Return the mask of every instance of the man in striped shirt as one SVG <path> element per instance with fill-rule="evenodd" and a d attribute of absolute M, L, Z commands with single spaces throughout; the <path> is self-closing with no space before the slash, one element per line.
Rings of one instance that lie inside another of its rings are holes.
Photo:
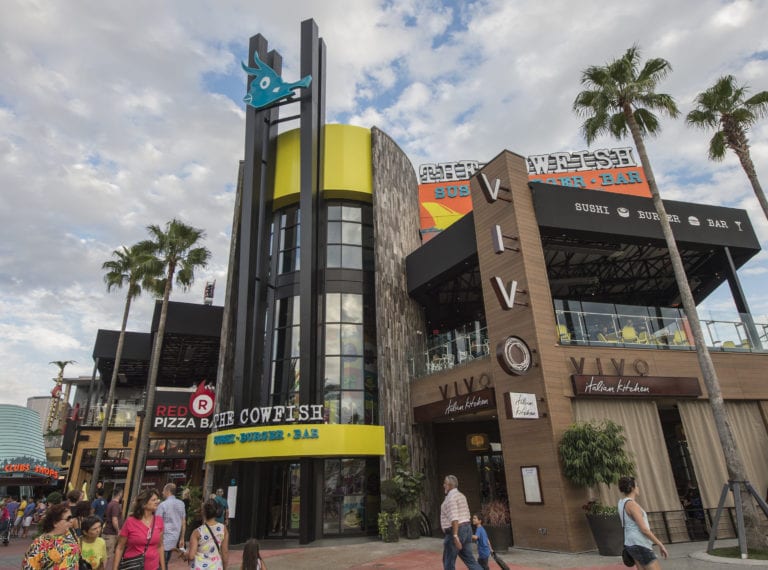
<path fill-rule="evenodd" d="M 471 548 L 472 538 L 472 530 L 470 525 L 471 513 L 465 495 L 458 490 L 458 479 L 453 475 L 447 475 L 444 480 L 443 487 L 446 495 L 441 507 L 440 519 L 442 528 L 445 535 L 444 540 L 443 563 L 444 570 L 455 570 L 456 556 L 460 557 L 469 570 L 483 570 L 475 558 Z"/>

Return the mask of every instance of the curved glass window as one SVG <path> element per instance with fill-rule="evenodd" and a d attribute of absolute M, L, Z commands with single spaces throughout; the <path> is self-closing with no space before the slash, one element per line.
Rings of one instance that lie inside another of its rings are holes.
<path fill-rule="evenodd" d="M 300 211 L 296 208 L 290 208 L 285 210 L 278 214 L 277 224 L 278 226 L 277 252 L 278 258 L 277 274 L 283 274 L 300 270 Z"/>
<path fill-rule="evenodd" d="M 368 257 L 368 250 L 371 251 L 372 241 L 372 226 L 363 220 L 362 206 L 349 204 L 330 204 L 327 208 L 327 231 L 326 264 L 327 268 L 364 269 L 364 257 Z"/>
<path fill-rule="evenodd" d="M 272 365 L 270 392 L 273 405 L 281 405 L 298 404 L 299 400 L 300 369 L 299 322 L 300 309 L 298 295 L 277 300 L 275 306 L 275 326 L 273 332 L 272 353 L 271 357 Z"/>

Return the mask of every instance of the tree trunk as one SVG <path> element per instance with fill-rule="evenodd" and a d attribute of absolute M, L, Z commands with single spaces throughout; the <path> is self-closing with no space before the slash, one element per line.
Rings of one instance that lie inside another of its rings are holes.
<path fill-rule="evenodd" d="M 166 281 L 158 330 L 153 346 L 147 390 L 138 448 L 134 462 L 133 479 L 129 501 L 135 500 L 140 491 L 148 453 L 149 435 L 151 431 L 151 417 L 154 403 L 157 380 L 159 372 L 159 364 L 162 348 L 167 317 L 169 299 L 172 287 L 172 282 L 175 271 L 175 264 L 170 263 L 168 268 L 167 281 Z"/>
<path fill-rule="evenodd" d="M 641 133 L 632 113 L 631 107 L 627 104 L 623 110 L 644 169 L 653 201 L 667 245 L 681 299 L 694 339 L 694 343 L 704 382 L 708 393 L 718 435 L 724 456 L 729 478 L 735 481 L 746 481 L 747 477 L 742 458 L 734 439 L 722 396 L 718 378 L 704 337 L 693 296 L 686 276 L 684 267 L 665 208 L 659 193 Z M 748 546 L 751 549 L 768 549 L 768 542 L 750 494 L 745 487 L 741 493 Z"/>
<path fill-rule="evenodd" d="M 108 429 L 111 418 L 113 401 L 114 401 L 119 369 L 124 345 L 125 334 L 132 298 L 131 294 L 133 288 L 131 283 L 129 283 L 121 329 L 116 350 L 114 368 L 112 373 L 105 411 L 104 421 L 101 427 L 99 439 L 90 486 L 91 491 L 95 489 L 99 478 L 101 465 L 104 453 L 105 442 Z"/>
<path fill-rule="evenodd" d="M 748 146 L 743 149 L 734 149 L 751 184 L 754 192 L 767 220 L 768 218 L 768 200 L 760 185 Z"/>

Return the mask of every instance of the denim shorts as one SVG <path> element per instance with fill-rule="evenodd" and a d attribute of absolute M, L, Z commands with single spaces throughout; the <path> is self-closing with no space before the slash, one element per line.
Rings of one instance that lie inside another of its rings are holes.
<path fill-rule="evenodd" d="M 627 550 L 634 560 L 644 566 L 645 566 L 657 559 L 655 552 L 651 549 L 638 545 L 625 545 Z"/>

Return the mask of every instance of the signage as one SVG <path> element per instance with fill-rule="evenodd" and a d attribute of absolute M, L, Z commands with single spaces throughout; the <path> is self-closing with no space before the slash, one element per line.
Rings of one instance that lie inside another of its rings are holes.
<path fill-rule="evenodd" d="M 418 422 L 427 422 L 442 418 L 449 418 L 496 408 L 495 393 L 494 388 L 488 388 L 462 395 L 457 395 L 453 397 L 414 408 L 414 419 Z"/>
<path fill-rule="evenodd" d="M 521 338 L 514 336 L 510 336 L 499 344 L 496 351 L 498 360 L 502 368 L 506 373 L 514 375 L 523 375 L 527 373 L 531 367 L 532 361 L 531 351 L 527 344 Z"/>
<path fill-rule="evenodd" d="M 663 240 L 663 235 L 652 200 L 647 198 L 564 188 L 535 183 L 531 187 L 536 218 L 540 226 L 577 231 L 605 233 Z M 665 200 L 664 203 L 670 224 L 677 241 L 691 243 L 738 247 L 759 250 L 760 246 L 745 210 Z"/>
<path fill-rule="evenodd" d="M 22 477 L 37 476 L 43 478 L 59 479 L 59 471 L 50 464 L 28 457 L 5 458 L 0 465 L 0 475 L 7 477 Z"/>
<path fill-rule="evenodd" d="M 175 432 L 191 432 L 206 431 L 211 428 L 214 408 L 214 392 L 210 385 L 206 385 L 205 381 L 201 381 L 193 393 L 186 390 L 158 390 L 156 394 L 154 408 L 152 413 L 151 424 L 153 431 Z"/>
<path fill-rule="evenodd" d="M 384 427 L 375 425 L 343 424 L 294 424 L 257 427 L 247 427 L 210 433 L 207 439 L 205 463 L 212 462 L 257 459 L 268 460 L 285 458 L 322 457 L 383 456 L 385 451 Z"/>
<path fill-rule="evenodd" d="M 701 389 L 697 377 L 667 377 L 633 376 L 581 375 L 572 375 L 572 383 L 575 396 L 628 397 L 644 397 L 667 396 L 696 398 L 702 395 Z"/>
<path fill-rule="evenodd" d="M 508 395 L 508 416 L 514 419 L 539 419 L 539 414 L 537 404 L 537 399 L 535 394 L 509 392 Z"/>
<path fill-rule="evenodd" d="M 294 83 L 286 83 L 275 71 L 259 58 L 258 53 L 253 52 L 255 67 L 250 67 L 241 62 L 242 68 L 248 75 L 253 76 L 248 93 L 243 100 L 250 106 L 256 109 L 263 109 L 283 99 L 291 98 L 294 94 L 294 90 L 301 88 L 307 88 L 310 84 L 312 79 L 309 75 Z"/>
<path fill-rule="evenodd" d="M 242 426 L 279 424 L 285 422 L 324 422 L 324 406 L 320 404 L 302 404 L 304 405 L 270 406 L 259 406 L 243 409 L 237 414 L 233 411 L 226 411 L 215 414 L 210 428 L 216 429 L 238 425 Z"/>

